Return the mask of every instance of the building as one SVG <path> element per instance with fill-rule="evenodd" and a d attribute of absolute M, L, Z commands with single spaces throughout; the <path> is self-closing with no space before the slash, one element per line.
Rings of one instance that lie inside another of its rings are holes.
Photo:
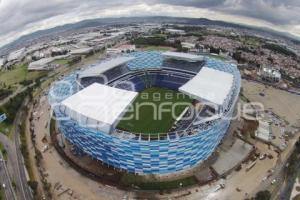
<path fill-rule="evenodd" d="M 113 54 L 126 53 L 130 53 L 135 51 L 136 50 L 136 46 L 134 45 L 121 45 L 121 46 L 114 48 L 107 48 L 106 50 L 107 54 Z"/>
<path fill-rule="evenodd" d="M 2 69 L 2 67 L 3 67 L 5 63 L 5 59 L 4 58 L 0 58 L 0 69 Z"/>
<path fill-rule="evenodd" d="M 71 50 L 70 54 L 73 55 L 87 55 L 93 52 L 94 50 L 94 48 L 92 47 L 88 47 L 84 48 L 80 48 Z"/>
<path fill-rule="evenodd" d="M 56 117 L 58 128 L 65 140 L 69 142 L 93 158 L 117 169 L 124 170 L 128 172 L 142 174 L 164 174 L 173 173 L 190 169 L 200 164 L 211 156 L 227 132 L 234 109 L 239 95 L 241 80 L 239 71 L 235 65 L 212 59 L 204 60 L 202 56 L 179 53 L 135 52 L 128 57 L 120 57 L 112 60 L 104 61 L 87 69 L 68 76 L 51 87 L 48 98 Z M 133 101 L 137 94 L 149 87 L 161 87 L 173 90 L 179 90 L 186 94 L 190 94 L 198 105 L 202 105 L 201 109 L 196 107 L 190 108 L 199 111 L 198 116 L 188 120 L 177 121 L 176 128 L 164 133 L 160 133 L 154 136 L 122 130 L 116 127 L 119 117 L 123 115 L 129 104 Z M 212 110 L 209 103 L 217 106 L 213 115 L 207 115 L 207 110 Z M 116 107 L 119 108 L 114 112 Z"/>
<path fill-rule="evenodd" d="M 64 48 L 52 47 L 51 50 L 51 55 L 52 57 L 56 56 L 65 55 L 68 53 L 68 50 Z"/>
<path fill-rule="evenodd" d="M 45 54 L 43 52 L 39 51 L 35 51 L 32 55 L 33 56 L 29 56 L 30 58 L 29 59 L 33 60 L 37 60 L 41 59 L 45 57 Z"/>
<path fill-rule="evenodd" d="M 25 48 L 22 48 L 16 51 L 11 52 L 8 56 L 7 59 L 8 62 L 11 62 L 18 61 L 18 62 L 22 60 L 25 56 Z"/>
<path fill-rule="evenodd" d="M 176 29 L 166 29 L 165 32 L 173 35 L 185 35 L 186 34 L 184 30 Z"/>
<path fill-rule="evenodd" d="M 272 137 L 271 127 L 269 123 L 265 121 L 261 120 L 260 119 L 258 128 L 255 133 L 255 137 L 264 142 L 268 142 L 267 143 L 271 141 Z"/>
<path fill-rule="evenodd" d="M 194 49 L 196 45 L 192 43 L 185 42 L 181 42 L 182 48 L 188 49 L 189 50 Z"/>
<path fill-rule="evenodd" d="M 28 65 L 28 70 L 31 71 L 50 70 L 51 70 L 59 66 L 58 64 L 53 64 L 53 61 L 60 59 L 64 59 L 68 57 L 70 55 L 62 55 L 64 56 L 60 56 L 45 58 L 43 58 L 39 60 L 32 62 Z"/>
<path fill-rule="evenodd" d="M 259 72 L 260 77 L 264 80 L 266 81 L 273 82 L 279 82 L 281 79 L 281 73 L 277 70 L 270 67 L 262 67 Z"/>

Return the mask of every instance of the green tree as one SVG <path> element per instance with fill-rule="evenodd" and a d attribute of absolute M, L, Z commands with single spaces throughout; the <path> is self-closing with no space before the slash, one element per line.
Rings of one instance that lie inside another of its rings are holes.
<path fill-rule="evenodd" d="M 38 182 L 36 181 L 28 181 L 28 184 L 30 187 L 34 192 L 35 194 L 37 192 Z"/>
<path fill-rule="evenodd" d="M 271 198 L 271 193 L 267 190 L 263 191 L 261 191 L 256 194 L 255 199 L 256 200 L 270 200 Z"/>

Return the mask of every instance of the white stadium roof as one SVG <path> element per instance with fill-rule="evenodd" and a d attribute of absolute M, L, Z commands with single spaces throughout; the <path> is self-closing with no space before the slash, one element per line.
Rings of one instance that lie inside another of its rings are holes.
<path fill-rule="evenodd" d="M 114 58 L 114 59 L 102 62 L 99 64 L 93 67 L 91 67 L 79 73 L 79 78 L 89 77 L 98 76 L 103 73 L 113 68 L 126 63 L 134 59 L 133 57 L 117 57 L 119 58 Z"/>
<path fill-rule="evenodd" d="M 179 88 L 179 91 L 195 98 L 195 99 L 208 101 L 215 104 L 222 105 L 227 97 L 231 89 L 233 82 L 233 76 L 232 74 L 221 71 L 206 67 L 203 67 L 197 75 L 185 84 Z"/>
<path fill-rule="evenodd" d="M 183 60 L 191 62 L 195 62 L 204 60 L 204 57 L 200 55 L 196 55 L 187 53 L 175 52 L 168 51 L 161 54 L 166 58 L 170 58 L 179 60 Z"/>
<path fill-rule="evenodd" d="M 138 93 L 107 86 L 102 84 L 94 83 L 75 94 L 64 100 L 61 104 L 61 111 L 71 118 L 86 125 L 103 131 L 108 133 L 115 124 L 119 121 L 126 109 L 133 101 L 136 97 Z"/>

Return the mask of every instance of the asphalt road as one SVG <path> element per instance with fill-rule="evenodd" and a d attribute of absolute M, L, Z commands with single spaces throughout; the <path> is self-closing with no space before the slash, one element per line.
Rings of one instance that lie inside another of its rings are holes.
<path fill-rule="evenodd" d="M 11 174 L 14 178 L 16 186 L 17 186 L 18 196 L 20 200 L 29 200 L 33 199 L 30 189 L 27 183 L 24 160 L 20 149 L 20 137 L 19 139 L 20 132 L 19 123 L 21 122 L 22 118 L 22 113 L 20 112 L 19 111 L 16 115 L 15 121 L 13 126 L 15 130 L 13 141 L 12 141 L 5 135 L 1 133 L 0 134 L 0 142 L 3 144 L 7 151 L 8 160 L 10 171 L 14 173 L 12 174 Z"/>
<path fill-rule="evenodd" d="M 13 189 L 9 174 L 8 173 L 8 172 L 5 161 L 4 160 L 1 151 L 0 154 L 0 181 L 3 192 L 4 190 L 5 198 L 7 200 L 17 200 L 14 189 Z M 5 187 L 2 186 L 5 185 Z"/>
<path fill-rule="evenodd" d="M 14 133 L 14 138 L 16 157 L 14 158 L 18 159 L 16 161 L 17 170 L 16 172 L 17 174 L 17 179 L 19 183 L 20 189 L 21 199 L 24 200 L 29 200 L 33 199 L 33 197 L 29 187 L 27 183 L 27 179 L 25 169 L 25 165 L 24 161 L 20 148 L 20 129 L 19 125 L 21 121 L 23 116 L 22 109 L 20 109 L 20 110 L 16 115 L 16 117 L 14 123 L 15 132 Z M 26 105 L 28 100 L 23 101 L 23 105 Z"/>
<path fill-rule="evenodd" d="M 26 172 L 24 160 L 20 149 L 20 129 L 19 125 L 22 121 L 24 116 L 22 114 L 22 109 L 20 109 L 16 114 L 15 120 L 13 125 L 14 129 L 14 137 L 12 142 L 6 135 L 0 133 L 0 142 L 5 146 L 8 153 L 8 159 L 10 172 L 14 172 L 11 175 L 13 176 L 16 184 L 17 190 L 17 196 L 19 200 L 32 200 L 33 196 L 27 182 Z M 85 62 L 80 62 L 76 64 L 71 68 L 67 68 L 67 70 L 60 73 L 55 77 L 57 77 L 62 74 L 65 74 L 73 70 L 77 67 L 79 67 L 88 63 L 88 61 L 83 61 Z M 28 100 L 24 100 L 23 105 L 27 105 L 28 104 Z M 100 55 L 103 56 L 103 54 Z"/>

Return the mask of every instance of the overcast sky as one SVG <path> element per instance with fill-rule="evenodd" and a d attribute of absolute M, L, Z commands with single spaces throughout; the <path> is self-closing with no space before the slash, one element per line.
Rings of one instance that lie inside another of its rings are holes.
<path fill-rule="evenodd" d="M 281 31 L 285 31 L 300 36 L 300 0 L 146 0 L 52 0 L 0 0 L 0 46 L 12 41 L 23 35 L 39 30 L 49 28 L 68 23 L 72 23 L 86 19 L 111 17 L 134 16 L 152 16 L 156 15 L 165 16 L 195 17 L 197 18 L 201 17 L 245 24 L 269 27 Z"/>

